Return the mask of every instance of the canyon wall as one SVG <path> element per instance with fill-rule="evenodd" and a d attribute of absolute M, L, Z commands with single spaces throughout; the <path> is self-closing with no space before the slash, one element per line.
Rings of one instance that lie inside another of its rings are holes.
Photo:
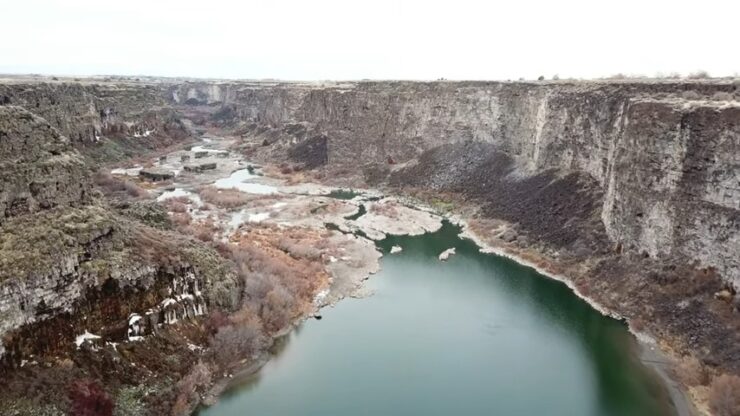
<path fill-rule="evenodd" d="M 65 355 L 70 351 L 77 337 L 93 328 L 103 331 L 106 338 L 118 342 L 127 339 L 132 314 L 146 318 L 146 325 L 138 325 L 136 335 L 151 334 L 168 321 L 201 315 L 209 307 L 229 309 L 235 306 L 239 298 L 239 287 L 234 273 L 214 250 L 167 229 L 166 224 L 144 224 L 126 213 L 157 208 L 144 206 L 113 207 L 93 192 L 92 169 L 66 136 L 41 117 L 17 106 L 0 105 L 0 298 L 0 366 L 16 367 L 33 358 Z"/>
<path fill-rule="evenodd" d="M 95 161 L 109 162 L 145 153 L 187 138 L 189 132 L 165 98 L 160 85 L 139 83 L 87 82 L 58 82 L 49 80 L 49 82 L 20 82 L 0 83 L 0 106 L 19 106 L 46 120 L 49 124 L 70 140 L 74 147 Z"/>
<path fill-rule="evenodd" d="M 558 177 L 576 173 L 595 181 L 602 222 L 610 242 L 659 258 L 695 259 L 700 265 L 715 267 L 725 279 L 740 287 L 740 105 L 736 83 L 728 82 L 676 82 L 599 82 L 505 83 L 462 82 L 380 82 L 307 84 L 191 83 L 170 87 L 168 94 L 172 104 L 222 106 L 219 114 L 248 135 L 261 138 L 272 158 L 291 154 L 291 148 L 320 135 L 327 137 L 325 161 L 331 166 L 363 167 L 368 171 L 394 171 L 404 164 L 413 165 L 426 151 L 445 145 L 474 142 L 488 144 L 485 151 L 501 153 L 514 161 L 505 171 L 496 173 L 517 182 L 547 171 Z"/>

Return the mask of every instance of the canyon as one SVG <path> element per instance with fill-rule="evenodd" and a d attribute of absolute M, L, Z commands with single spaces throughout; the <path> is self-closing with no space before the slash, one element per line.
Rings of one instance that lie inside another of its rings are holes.
<path fill-rule="evenodd" d="M 712 380 L 740 375 L 740 91 L 737 80 L 630 80 L 507 82 L 280 82 L 107 77 L 86 79 L 8 77 L 0 80 L 0 317 L 0 357 L 8 375 L 0 383 L 7 414 L 54 414 L 74 400 L 66 392 L 79 379 L 97 380 L 118 405 L 127 399 L 139 413 L 191 412 L 220 378 L 203 364 L 230 330 L 265 333 L 229 356 L 242 364 L 259 361 L 268 344 L 298 321 L 319 313 L 318 308 L 361 291 L 361 281 L 377 270 L 378 257 L 371 241 L 390 235 L 414 235 L 436 230 L 438 218 L 445 217 L 463 225 L 465 233 L 488 251 L 512 257 L 568 284 L 572 290 L 607 314 L 624 319 L 639 338 L 660 348 L 676 362 L 676 377 L 701 413 L 707 413 Z M 280 290 L 260 291 L 257 266 L 268 267 L 269 258 L 312 273 L 270 272 L 300 276 L 299 286 L 288 279 Z M 249 197 L 227 208 L 217 206 L 233 186 L 234 174 L 253 181 Z M 249 298 L 256 293 L 273 296 L 291 289 L 289 312 L 277 320 L 270 314 L 284 299 L 269 303 Z M 28 401 L 24 392 L 50 390 L 50 404 Z M 332 192 L 350 188 L 364 190 L 346 200 L 331 197 Z M 156 182 L 139 171 L 172 173 Z M 354 262 L 341 260 L 340 248 L 353 253 Z M 83 395 L 94 397 L 97 387 L 84 386 Z M 227 362 L 218 373 L 236 372 Z M 321 248 L 307 253 L 299 243 Z"/>

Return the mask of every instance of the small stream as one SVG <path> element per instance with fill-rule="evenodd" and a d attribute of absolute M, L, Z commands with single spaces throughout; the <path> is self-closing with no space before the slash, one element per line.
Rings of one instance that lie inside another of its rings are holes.
<path fill-rule="evenodd" d="M 674 415 L 667 392 L 656 375 L 639 361 L 636 343 L 623 323 L 600 314 L 560 283 L 505 258 L 480 253 L 474 243 L 458 238 L 459 228 L 446 223 L 438 232 L 415 237 L 390 237 L 377 244 L 384 253 L 381 271 L 366 282 L 376 294 L 364 299 L 347 299 L 322 311 L 323 320 L 309 320 L 279 342 L 272 360 L 257 374 L 228 390 L 216 405 L 199 411 L 199 416 L 284 415 L 344 416 L 349 415 L 554 415 L 570 416 L 617 415 Z M 444 263 L 436 259 L 440 252 L 455 246 L 457 254 Z M 394 244 L 403 247 L 401 254 L 388 254 Z"/>

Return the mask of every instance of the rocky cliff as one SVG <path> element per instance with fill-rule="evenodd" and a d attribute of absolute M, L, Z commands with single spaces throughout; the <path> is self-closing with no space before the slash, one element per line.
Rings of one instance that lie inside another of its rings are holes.
<path fill-rule="evenodd" d="M 0 225 L 8 217 L 35 212 L 57 206 L 69 206 L 82 204 L 89 200 L 90 184 L 86 179 L 88 173 L 81 157 L 72 147 L 68 139 L 61 135 L 44 120 L 22 108 L 11 106 L 0 106 L 0 170 L 3 174 L 0 178 Z"/>
<path fill-rule="evenodd" d="M 185 139 L 190 134 L 166 100 L 161 87 L 155 84 L 116 82 L 67 82 L 47 80 L 46 82 L 15 82 L 0 84 L 0 105 L 20 106 L 43 118 L 63 135 L 69 139 L 75 148 L 96 161 L 108 162 L 138 155 Z"/>
<path fill-rule="evenodd" d="M 0 363 L 4 376 L 0 383 L 3 404 L 0 408 L 2 414 L 44 414 L 45 404 L 66 402 L 65 390 L 72 382 L 86 377 L 105 378 L 112 383 L 137 384 L 147 378 L 159 383 L 160 377 L 189 372 L 197 353 L 188 349 L 187 339 L 173 337 L 168 329 L 179 321 L 185 324 L 211 310 L 232 310 L 240 299 L 240 285 L 232 268 L 212 248 L 173 231 L 151 219 L 168 218 L 165 211 L 143 201 L 131 202 L 115 207 L 94 190 L 89 168 L 70 140 L 44 119 L 20 107 L 0 105 L 0 335 Z M 202 326 L 189 326 L 191 337 L 204 336 Z M 49 383 L 38 395 L 23 391 Z M 157 338 L 136 349 L 136 341 L 146 337 Z M 163 364 L 166 356 L 183 358 L 172 365 Z M 162 366 L 154 373 L 136 363 Z M 37 396 L 45 403 L 33 403 Z"/>
<path fill-rule="evenodd" d="M 557 177 L 575 173 L 592 182 L 601 218 L 609 241 L 657 258 L 676 257 L 696 259 L 701 265 L 715 267 L 724 278 L 740 286 L 740 106 L 736 83 L 728 82 L 598 82 L 510 83 L 454 82 L 417 83 L 399 82 L 325 84 L 188 84 L 171 87 L 169 92 L 172 103 L 187 105 L 220 105 L 232 124 L 240 125 L 243 133 L 258 137 L 272 158 L 290 156 L 292 147 L 324 135 L 327 139 L 325 155 L 319 159 L 330 165 L 356 167 L 360 161 L 368 173 L 388 172 L 404 164 L 415 164 L 424 153 L 441 146 L 471 142 L 487 144 L 485 152 L 497 152 L 513 161 L 504 171 L 491 170 L 490 180 L 520 181 L 548 171 Z M 453 176 L 450 165 L 439 175 Z"/>

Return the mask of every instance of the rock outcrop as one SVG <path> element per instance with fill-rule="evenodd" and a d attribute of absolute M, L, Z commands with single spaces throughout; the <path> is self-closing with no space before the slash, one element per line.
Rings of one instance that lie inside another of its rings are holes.
<path fill-rule="evenodd" d="M 92 83 L 86 82 L 23 82 L 0 84 L 0 106 L 9 105 L 22 107 L 46 120 L 86 156 L 98 161 L 112 161 L 133 156 L 175 143 L 188 137 L 189 133 L 172 107 L 168 105 L 160 86 L 141 83 L 111 82 Z"/>
<path fill-rule="evenodd" d="M 74 344 L 75 336 L 94 330 L 103 342 L 120 342 L 126 340 L 126 326 L 132 312 L 142 316 L 161 315 L 160 323 L 200 315 L 210 306 L 227 309 L 235 306 L 239 298 L 239 289 L 234 272 L 227 268 L 222 258 L 211 249 L 180 234 L 140 222 L 157 217 L 129 207 L 118 212 L 93 195 L 89 168 L 69 140 L 42 118 L 22 108 L 0 105 L 0 290 L 0 362 L 7 367 L 19 367 L 24 361 L 67 354 Z M 152 326 L 139 325 L 137 335 L 150 334 Z M 160 304 L 168 300 L 167 310 Z"/>
<path fill-rule="evenodd" d="M 81 157 L 72 147 L 69 141 L 43 119 L 22 108 L 11 106 L 0 106 L 0 194 L 0 225 L 7 217 L 37 212 L 41 210 L 82 204 L 89 200 L 90 184 L 87 179 L 88 171 Z"/>

